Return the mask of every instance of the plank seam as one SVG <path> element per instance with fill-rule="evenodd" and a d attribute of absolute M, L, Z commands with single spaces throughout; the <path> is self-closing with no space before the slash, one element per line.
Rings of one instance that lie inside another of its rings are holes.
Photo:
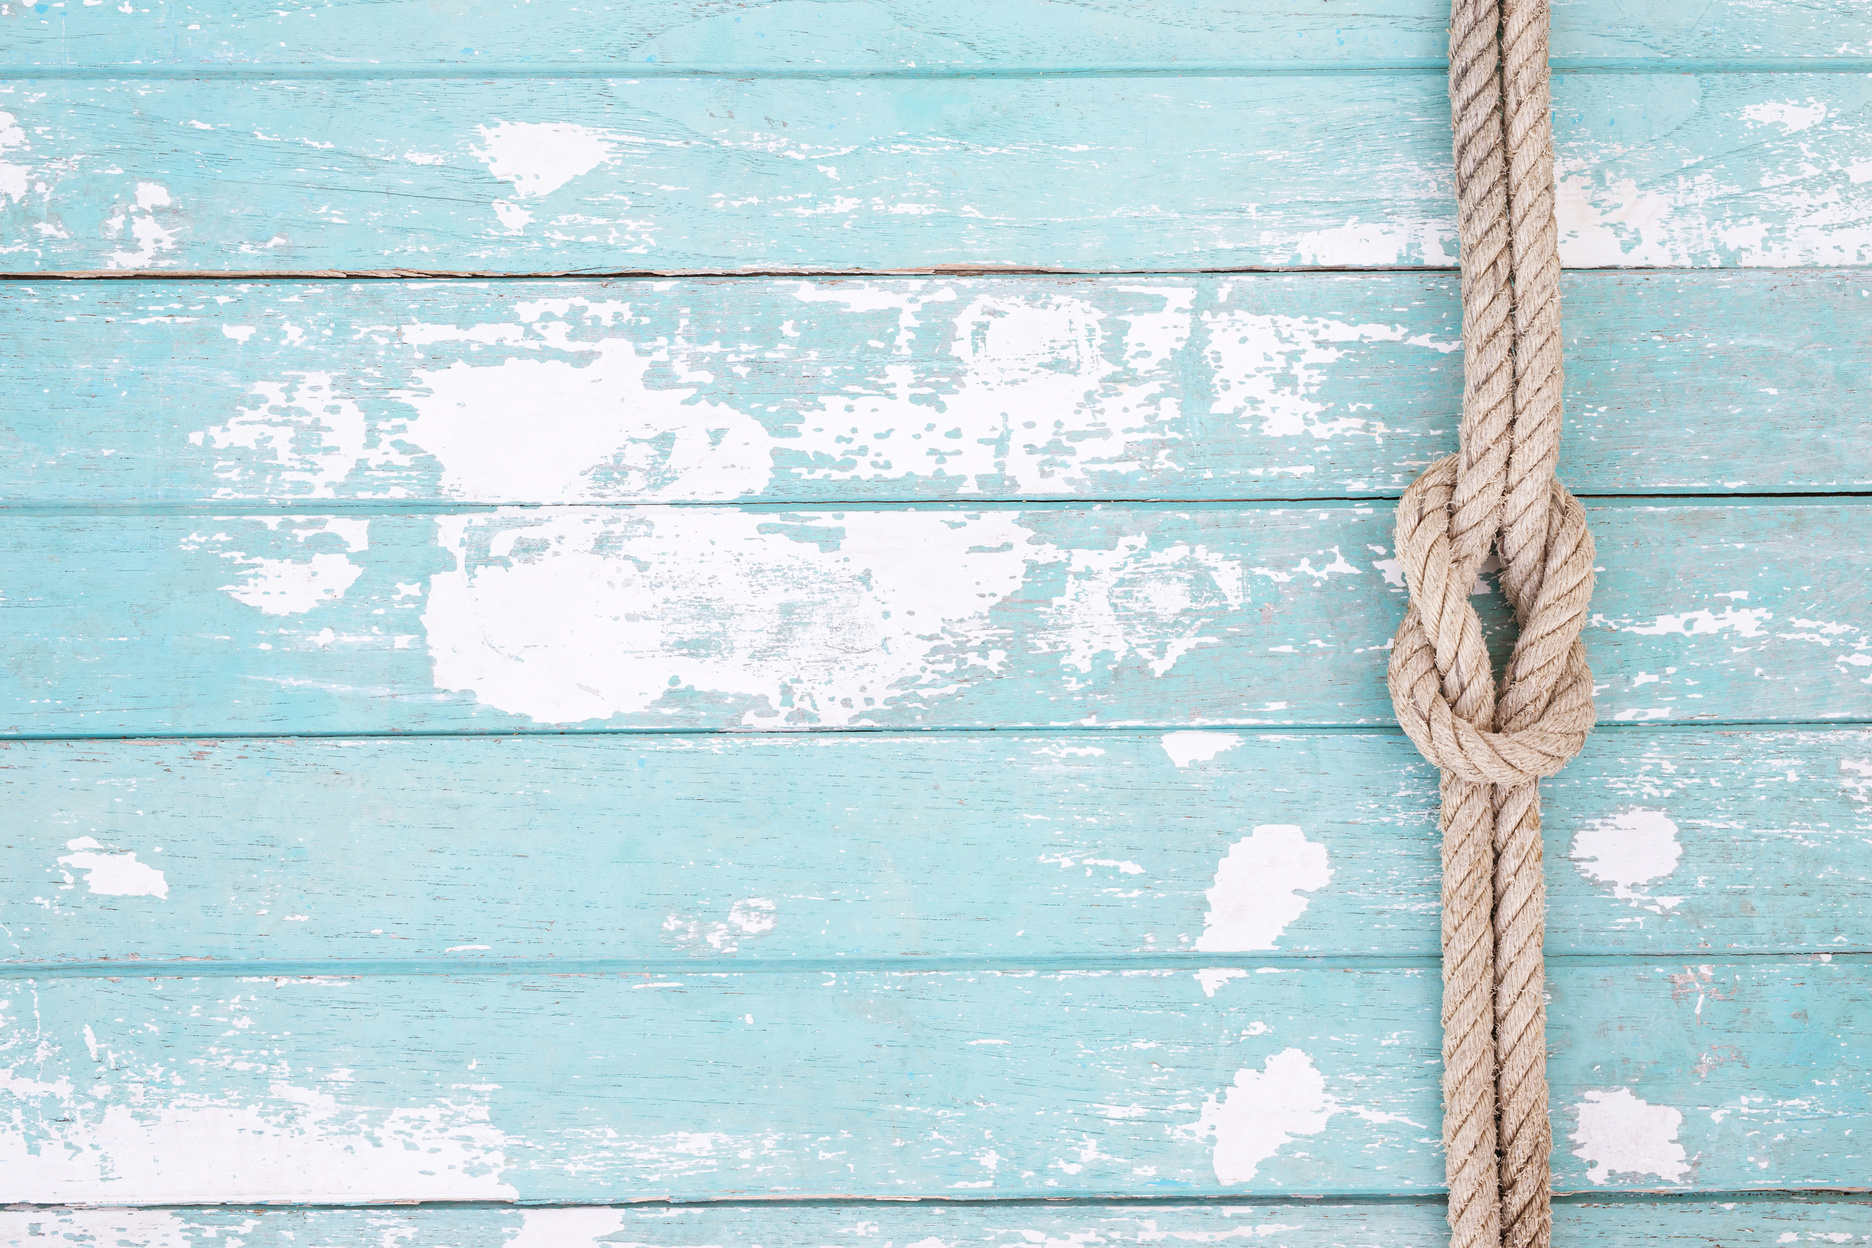
<path fill-rule="evenodd" d="M 363 979 L 516 976 L 691 976 L 868 974 L 881 975 L 982 973 L 1023 975 L 1028 973 L 1134 971 L 1140 969 L 1252 969 L 1271 966 L 1292 970 L 1432 970 L 1441 964 L 1438 955 L 1299 954 L 1275 951 L 1250 954 L 1200 953 L 1059 955 L 1028 958 L 900 954 L 868 957 L 804 957 L 797 959 L 640 958 L 494 959 L 229 960 L 223 961 L 176 959 L 142 962 L 85 961 L 0 963 L 0 979 L 294 979 L 338 977 Z M 1550 963 L 1587 967 L 1776 961 L 1872 964 L 1872 948 L 1801 950 L 1721 950 L 1617 952 L 1547 952 Z"/>
<path fill-rule="evenodd" d="M 0 74 L 24 80 L 132 80 L 263 79 L 272 80 L 413 79 L 452 80 L 591 78 L 630 80 L 732 79 L 741 80 L 908 80 L 1298 77 L 1444 74 L 1449 66 L 1444 58 L 1398 58 L 1390 60 L 1159 62 L 1067 64 L 809 67 L 751 64 L 687 65 L 646 62 L 550 62 L 508 65 L 456 63 L 356 63 L 313 66 L 289 63 L 215 64 L 34 65 L 0 66 Z M 1647 75 L 1872 73 L 1872 57 L 1848 56 L 1764 58 L 1558 57 L 1551 62 L 1554 74 Z"/>

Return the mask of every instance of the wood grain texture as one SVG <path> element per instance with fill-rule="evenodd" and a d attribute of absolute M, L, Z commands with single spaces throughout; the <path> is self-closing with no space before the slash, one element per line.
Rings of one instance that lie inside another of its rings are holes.
<path fill-rule="evenodd" d="M 0 1210 L 0 1232 L 45 1248 L 171 1248 L 239 1242 L 247 1248 L 298 1248 L 391 1243 L 400 1248 L 596 1248 L 628 1244 L 656 1248 L 908 1248 L 1026 1248 L 1033 1244 L 1157 1245 L 1167 1242 L 1239 1242 L 1271 1248 L 1437 1248 L 1448 1241 L 1442 1206 L 1431 1201 L 1334 1203 L 1320 1202 L 1058 1206 L 1049 1204 L 983 1205 L 954 1202 L 888 1203 L 857 1206 L 783 1204 L 655 1207 L 483 1208 L 437 1205 L 417 1208 L 319 1209 L 243 1208 Z M 1553 1210 L 1559 1242 L 1598 1248 L 1651 1244 L 1676 1248 L 1721 1248 L 1758 1243 L 1872 1243 L 1872 1202 L 1862 1197 L 1819 1195 L 1660 1201 L 1562 1199 Z"/>
<path fill-rule="evenodd" d="M 16 397 L 0 426 L 0 500 L 14 504 L 248 503 L 321 499 L 494 503 L 1080 498 L 1242 499 L 1394 496 L 1433 459 L 1453 449 L 1460 396 L 1456 279 L 1438 274 L 1180 276 L 1176 277 L 295 283 L 131 282 L 14 285 L 0 303 L 0 390 Z M 1872 341 L 1858 331 L 1872 315 L 1872 278 L 1847 270 L 1570 274 L 1566 277 L 1568 420 L 1559 473 L 1577 495 L 1872 489 Z"/>
<path fill-rule="evenodd" d="M 650 79 L 58 80 L 0 83 L 0 142 L 7 145 L 0 223 L 4 271 L 149 270 L 839 271 L 990 265 L 1092 271 L 1280 266 L 1453 266 L 1455 255 L 1446 91 L 1436 74 L 982 80 L 962 90 L 943 80 Z M 1872 75 L 1739 73 L 1563 76 L 1554 83 L 1562 261 L 1573 267 L 1862 265 L 1872 261 L 1872 189 L 1863 148 Z"/>
<path fill-rule="evenodd" d="M 1389 557 L 1390 509 L 1344 504 L 1313 507 L 937 507 L 786 511 L 755 507 L 546 508 L 435 515 L 234 516 L 63 514 L 0 517 L 1 618 L 10 640 L 0 711 L 6 733 L 121 735 L 619 728 L 1354 725 L 1392 722 L 1383 671 L 1405 597 Z M 1865 507 L 1845 502 L 1740 506 L 1601 504 L 1590 509 L 1602 570 L 1587 639 L 1603 721 L 1761 722 L 1864 719 L 1872 708 L 1872 568 Z M 1493 593 L 1479 602 L 1499 627 L 1504 617 Z"/>
<path fill-rule="evenodd" d="M 206 72 L 260 64 L 314 69 L 391 63 L 482 69 L 556 65 L 898 70 L 1171 63 L 1421 63 L 1445 56 L 1447 9 L 1431 0 L 1381 0 L 1320 10 L 1283 0 L 1203 0 L 1197 3 L 1043 3 L 1038 0 L 970 0 L 942 5 L 919 0 L 719 5 L 702 0 L 592 0 L 553 7 L 549 20 L 520 0 L 381 0 L 349 6 L 291 0 L 260 11 L 224 0 L 158 0 L 130 8 L 8 1 L 0 10 L 11 43 L 0 52 L 0 65 L 126 69 L 183 66 Z M 1850 0 L 1631 7 L 1612 0 L 1563 0 L 1555 6 L 1554 52 L 1558 58 L 1737 59 L 1872 56 L 1872 18 Z"/>
<path fill-rule="evenodd" d="M 1434 968 L 1312 970 L 1267 966 L 1228 979 L 1180 968 L 1058 972 L 869 971 L 287 979 L 3 979 L 3 1046 L 16 1060 L 0 1098 L 18 1129 L 1 1138 L 0 1198 L 8 1201 L 204 1203 L 259 1200 L 532 1199 L 573 1201 L 743 1196 L 1222 1195 L 1434 1192 L 1439 1189 L 1437 975 Z M 1872 1010 L 1872 963 L 1820 958 L 1551 967 L 1549 1038 L 1558 1191 L 1863 1188 L 1872 1082 L 1856 1043 Z"/>
<path fill-rule="evenodd" d="M 0 802 L 11 814 L 0 861 L 2 961 L 52 972 L 81 964 L 133 974 L 186 959 L 264 968 L 434 963 L 441 967 L 571 964 L 676 968 L 850 958 L 962 959 L 1021 966 L 1332 955 L 1434 958 L 1438 952 L 1437 777 L 1398 733 L 1295 736 L 1182 732 L 1174 734 L 675 736 L 11 743 L 0 749 Z M 1872 950 L 1872 733 L 1747 731 L 1602 731 L 1544 794 L 1551 954 L 1676 956 Z"/>

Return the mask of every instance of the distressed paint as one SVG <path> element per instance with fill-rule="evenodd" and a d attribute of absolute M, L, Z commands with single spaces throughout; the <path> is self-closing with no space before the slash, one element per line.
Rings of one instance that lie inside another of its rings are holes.
<path fill-rule="evenodd" d="M 1226 954 L 1435 956 L 1438 949 L 1437 778 L 1399 734 L 1234 735 L 1231 749 L 1177 765 L 1164 746 L 1194 733 L 974 734 L 13 743 L 0 747 L 0 801 L 11 814 L 0 861 L 3 961 L 50 970 L 200 959 L 261 966 L 366 963 L 511 966 L 516 960 L 671 966 L 845 958 L 971 958 L 1035 963 Z M 1549 950 L 1558 956 L 1872 952 L 1872 735 L 1864 731 L 1635 731 L 1601 732 L 1544 794 Z M 92 842 L 85 859 L 149 873 L 121 889 L 68 863 L 77 840 Z"/>
<path fill-rule="evenodd" d="M 1393 495 L 1453 444 L 1460 397 L 1456 282 L 1447 274 L 445 283 L 67 283 L 11 287 L 0 305 L 0 334 L 20 348 L 0 359 L 0 388 L 20 396 L 4 433 L 0 497 L 19 503 L 251 502 L 320 499 L 503 503 L 1067 497 L 1234 499 Z M 1560 472 L 1578 494 L 1810 491 L 1872 487 L 1872 345 L 1856 330 L 1872 312 L 1872 282 L 1856 270 L 1575 274 L 1566 276 L 1568 421 Z"/>
<path fill-rule="evenodd" d="M 61 79 L 0 82 L 0 251 L 6 271 L 145 270 L 711 271 L 912 269 L 972 265 L 1096 271 L 1271 266 L 1452 266 L 1455 256 L 1446 90 L 1436 74 L 976 80 L 884 79 Z M 1864 265 L 1872 262 L 1872 178 L 1863 144 L 1872 74 L 1561 75 L 1554 84 L 1562 262 L 1577 267 Z"/>
<path fill-rule="evenodd" d="M 0 11 L 11 27 L 0 64 L 70 69 L 186 66 L 204 72 L 261 64 L 327 71 L 335 65 L 401 64 L 515 69 L 531 64 L 695 68 L 927 70 L 1158 64 L 1421 64 L 1444 56 L 1447 9 L 1435 0 L 1379 0 L 1324 20 L 1281 2 L 1107 5 L 1007 0 L 932 5 L 881 0 L 833 5 L 749 4 L 727 9 L 698 0 L 587 3 L 555 9 L 547 24 L 520 0 L 452 7 L 440 23 L 432 7 L 409 0 L 373 0 L 362 22 L 346 21 L 329 3 L 284 2 L 261 12 L 228 3 L 148 3 L 140 7 L 8 3 Z M 1555 5 L 1553 49 L 1557 58 L 1777 59 L 1872 56 L 1872 21 L 1850 0 L 1821 4 L 1723 2 L 1683 11 L 1667 5 L 1632 9 L 1613 0 L 1563 0 Z"/>
<path fill-rule="evenodd" d="M 353 732 L 415 729 L 941 727 L 1038 725 L 1348 725 L 1391 722 L 1382 673 L 1405 593 L 1389 552 L 1389 509 L 1343 505 L 1309 507 L 856 508 L 791 512 L 734 507 L 555 508 L 433 515 L 13 515 L 0 519 L 11 659 L 0 685 L 0 722 L 8 733 Z M 1872 570 L 1863 541 L 1868 514 L 1853 502 L 1726 506 L 1606 503 L 1591 508 L 1602 568 L 1587 640 L 1605 722 L 1861 720 L 1872 707 Z M 1477 599 L 1499 627 L 1498 602 Z"/>
<path fill-rule="evenodd" d="M 0 1200 L 43 1202 L 357 1201 L 411 1198 L 580 1200 L 747 1195 L 902 1196 L 1412 1193 L 1439 1189 L 1437 976 L 1434 968 L 1317 969 L 1269 965 L 1215 988 L 1187 967 L 1057 971 L 999 970 L 149 979 L 0 980 L 0 1051 L 9 1061 L 3 1098 L 19 1133 L 1 1138 Z M 1581 1136 L 1578 1154 L 1556 1151 L 1557 1190 L 1721 1190 L 1864 1186 L 1872 1078 L 1854 1045 L 1872 1005 L 1866 958 L 1825 956 L 1718 963 L 1551 966 L 1550 1073 L 1555 1139 Z M 1661 1119 L 1610 1148 L 1591 1112 L 1611 1103 Z"/>
<path fill-rule="evenodd" d="M 181 1248 L 238 1241 L 250 1248 L 303 1248 L 307 1244 L 393 1244 L 403 1248 L 598 1248 L 615 1243 L 657 1248 L 910 1248 L 1026 1248 L 1033 1244 L 1237 1243 L 1275 1248 L 1437 1248 L 1448 1241 L 1442 1206 L 1431 1200 L 1341 1203 L 1320 1199 L 1261 1204 L 991 1205 L 936 1201 L 855 1206 L 778 1203 L 750 1205 L 523 1208 L 453 1207 L 342 1209 L 235 1208 L 0 1210 L 0 1232 L 49 1248 Z M 1739 1243 L 1852 1245 L 1872 1242 L 1872 1203 L 1862 1197 L 1814 1195 L 1802 1197 L 1681 1198 L 1665 1203 L 1563 1197 L 1554 1207 L 1555 1236 L 1565 1243 L 1609 1247 L 1647 1241 L 1706 1248 Z"/>

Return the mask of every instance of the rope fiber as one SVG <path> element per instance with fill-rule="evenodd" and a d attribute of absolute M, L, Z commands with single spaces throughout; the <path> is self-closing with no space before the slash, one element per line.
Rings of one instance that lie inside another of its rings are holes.
<path fill-rule="evenodd" d="M 1444 1129 L 1452 1248 L 1548 1248 L 1551 1236 L 1543 958 L 1544 906 L 1538 780 L 1556 773 L 1582 746 L 1594 720 L 1591 676 L 1580 636 L 1593 584 L 1593 545 L 1580 504 L 1554 477 L 1561 429 L 1562 373 L 1548 46 L 1549 0 L 1452 0 L 1449 87 L 1453 124 L 1463 313 L 1464 390 L 1458 452 L 1431 465 L 1405 492 L 1397 514 L 1396 547 L 1411 600 L 1391 653 L 1388 684 L 1399 721 L 1423 755 L 1441 770 Z M 1500 583 L 1520 630 L 1498 688 L 1470 592 L 1492 548 L 1501 564 Z"/>

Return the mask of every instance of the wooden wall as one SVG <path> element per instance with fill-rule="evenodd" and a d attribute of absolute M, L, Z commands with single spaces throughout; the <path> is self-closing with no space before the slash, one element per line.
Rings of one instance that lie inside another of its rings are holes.
<path fill-rule="evenodd" d="M 1462 369 L 1441 7 L 1435 0 L 545 0 L 1 1 L 0 60 L 0 1240 L 24 1244 L 982 1248 L 1183 1243 L 1424 1248 L 1442 1242 L 1435 777 L 1393 725 L 1382 673 L 1404 600 L 1389 516 L 1404 483 L 1454 445 Z M 1602 727 L 1546 794 L 1557 1244 L 1872 1244 L 1872 81 L 1872 11 L 1858 0 L 1555 1 L 1554 68 L 1568 378 L 1562 477 L 1587 502 L 1601 563 L 1588 639 Z M 1511 629 L 1487 582 L 1476 598 L 1499 645 Z"/>

